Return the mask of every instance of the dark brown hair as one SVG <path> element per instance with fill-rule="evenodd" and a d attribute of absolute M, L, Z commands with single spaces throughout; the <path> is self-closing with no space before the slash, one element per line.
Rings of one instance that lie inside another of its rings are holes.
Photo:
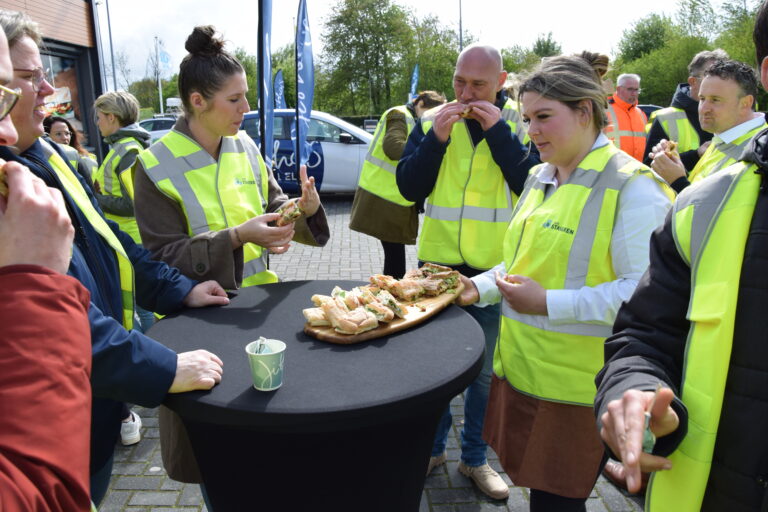
<path fill-rule="evenodd" d="M 197 26 L 186 40 L 185 47 L 188 53 L 181 62 L 178 78 L 178 88 L 185 110 L 189 114 L 192 110 L 189 100 L 191 93 L 199 92 L 205 99 L 210 99 L 224 84 L 232 75 L 245 71 L 238 60 L 224 49 L 224 40 L 216 36 L 216 30 L 212 25 Z"/>
<path fill-rule="evenodd" d="M 413 104 L 415 105 L 420 102 L 424 108 L 429 109 L 436 107 L 445 103 L 446 102 L 446 98 L 444 94 L 434 91 L 429 90 L 420 92 L 418 96 L 413 100 Z"/>
<path fill-rule="evenodd" d="M 766 32 L 768 29 L 768 1 L 764 1 L 760 7 L 756 15 L 755 24 L 753 34 L 753 40 L 756 50 L 757 66 L 759 70 L 764 58 L 768 56 L 768 33 Z"/>
<path fill-rule="evenodd" d="M 79 135 L 72 125 L 65 118 L 56 116 L 49 116 L 44 119 L 44 128 L 46 133 L 50 135 L 54 123 L 60 122 L 66 125 L 70 133 L 71 133 L 69 145 L 79 152 L 78 153 L 85 156 L 89 155 L 88 151 L 83 147 L 79 141 Z"/>

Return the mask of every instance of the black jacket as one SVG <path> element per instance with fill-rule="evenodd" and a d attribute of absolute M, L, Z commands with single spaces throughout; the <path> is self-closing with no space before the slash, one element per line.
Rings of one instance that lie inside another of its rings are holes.
<path fill-rule="evenodd" d="M 713 134 L 705 131 L 701 128 L 698 115 L 698 100 L 690 97 L 690 86 L 686 83 L 678 84 L 672 100 L 671 107 L 679 108 L 685 111 L 687 119 L 699 135 L 700 145 L 712 139 Z M 646 139 L 646 145 L 643 163 L 650 166 L 652 160 L 647 155 L 655 145 L 662 139 L 669 139 L 669 135 L 664 130 L 661 123 L 658 119 L 654 119 Z M 690 172 L 699 160 L 699 156 L 697 150 L 690 150 L 680 154 L 682 162 L 686 170 Z"/>
<path fill-rule="evenodd" d="M 768 195 L 764 191 L 758 197 L 751 224 L 742 265 L 732 351 L 711 470 L 701 510 L 751 511 L 768 509 L 768 410 L 768 316 L 764 313 L 768 300 L 768 274 L 765 270 L 768 259 Z M 619 398 L 628 389 L 652 390 L 659 380 L 679 394 L 690 322 L 686 318 L 691 292 L 691 269 L 680 257 L 672 237 L 670 213 L 665 223 L 652 237 L 649 269 L 641 280 L 632 298 L 620 309 L 614 327 L 614 334 L 605 344 L 606 365 L 596 377 L 597 391 L 595 406 L 598 423 L 610 400 Z M 672 435 L 660 438 L 653 452 L 658 455 L 669 455 L 681 442 L 687 431 L 688 416 L 684 405 L 676 399 L 673 406 L 680 418 L 680 427 Z M 759 164 L 761 173 L 768 171 L 768 129 L 754 139 L 743 159 Z"/>

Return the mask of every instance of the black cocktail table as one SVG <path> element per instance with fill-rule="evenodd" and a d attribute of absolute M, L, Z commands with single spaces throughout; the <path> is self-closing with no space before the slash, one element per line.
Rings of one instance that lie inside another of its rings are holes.
<path fill-rule="evenodd" d="M 328 294 L 336 284 L 347 290 L 360 283 L 347 281 L 297 281 L 241 289 L 227 307 L 188 310 L 155 324 L 150 336 L 179 352 L 202 348 L 215 352 L 224 362 L 224 380 L 210 391 L 168 395 L 165 404 L 180 415 L 186 426 L 215 512 L 249 510 L 284 512 L 293 510 L 406 512 L 417 511 L 437 422 L 451 398 L 462 391 L 480 372 L 484 347 L 482 330 L 473 318 L 454 305 L 417 327 L 388 337 L 350 345 L 333 345 L 304 335 L 302 309 L 311 306 L 312 294 Z M 244 345 L 260 336 L 282 340 L 287 344 L 283 387 L 273 392 L 258 392 L 252 386 Z"/>

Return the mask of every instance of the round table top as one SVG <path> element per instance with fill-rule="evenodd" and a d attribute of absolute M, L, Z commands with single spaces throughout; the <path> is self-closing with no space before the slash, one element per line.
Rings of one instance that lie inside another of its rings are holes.
<path fill-rule="evenodd" d="M 188 420 L 222 425 L 290 429 L 335 429 L 340 425 L 360 427 L 381 421 L 382 417 L 395 417 L 411 414 L 438 400 L 446 401 L 472 383 L 482 367 L 484 348 L 483 333 L 476 321 L 459 307 L 452 305 L 417 327 L 388 336 L 351 345 L 336 345 L 315 339 L 302 332 L 305 321 L 300 310 L 313 306 L 310 299 L 313 294 L 329 294 L 336 284 L 347 290 L 362 283 L 351 281 L 294 281 L 239 289 L 228 306 L 185 310 L 177 315 L 167 317 L 151 328 L 149 335 L 178 353 L 203 348 L 218 355 L 224 363 L 223 381 L 211 390 L 168 395 L 165 404 Z M 252 385 L 245 345 L 261 336 L 283 340 L 286 345 L 283 387 L 271 392 L 257 391 Z"/>

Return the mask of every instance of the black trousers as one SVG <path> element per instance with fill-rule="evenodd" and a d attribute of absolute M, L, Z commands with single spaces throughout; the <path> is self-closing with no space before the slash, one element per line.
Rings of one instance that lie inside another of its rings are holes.
<path fill-rule="evenodd" d="M 384 250 L 384 265 L 383 274 L 399 279 L 403 277 L 406 271 L 405 245 L 404 244 L 381 241 L 382 246 Z"/>

